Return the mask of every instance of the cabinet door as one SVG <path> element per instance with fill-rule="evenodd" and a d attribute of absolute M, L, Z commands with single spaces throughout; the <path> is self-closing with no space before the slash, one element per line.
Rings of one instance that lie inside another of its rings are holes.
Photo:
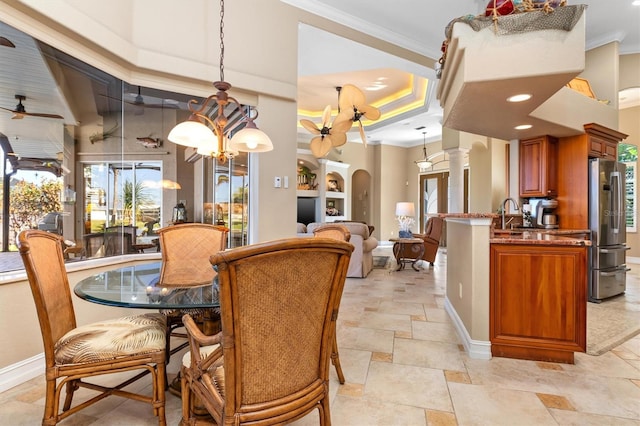
<path fill-rule="evenodd" d="M 490 337 L 493 355 L 530 359 L 566 361 L 573 358 L 572 352 L 582 352 L 586 350 L 586 327 L 587 247 L 576 246 L 523 245 L 491 244 L 490 291 Z"/>
<path fill-rule="evenodd" d="M 543 136 L 537 138 L 520 141 L 520 149 L 519 153 L 520 159 L 520 196 L 524 198 L 555 196 L 557 192 L 556 184 L 557 180 L 556 161 L 557 163 L 557 139 L 547 136 Z"/>

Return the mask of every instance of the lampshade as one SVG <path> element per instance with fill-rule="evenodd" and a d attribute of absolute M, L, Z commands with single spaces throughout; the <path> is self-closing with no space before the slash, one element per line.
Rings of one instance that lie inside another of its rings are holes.
<path fill-rule="evenodd" d="M 396 210 L 395 212 L 396 216 L 405 216 L 414 217 L 415 215 L 415 207 L 413 202 L 398 202 L 396 205 Z"/>
<path fill-rule="evenodd" d="M 265 152 L 273 150 L 273 145 L 267 134 L 257 128 L 253 120 L 249 120 L 244 128 L 237 132 L 231 139 L 229 147 L 233 150 L 247 152 Z"/>
<path fill-rule="evenodd" d="M 172 142 L 180 145 L 198 148 L 202 146 L 215 146 L 217 143 L 217 138 L 211 129 L 197 119 L 189 119 L 173 127 L 168 136 L 168 139 Z"/>
<path fill-rule="evenodd" d="M 421 169 L 426 169 L 432 166 L 432 162 L 425 158 L 425 159 L 417 161 L 414 163 Z"/>

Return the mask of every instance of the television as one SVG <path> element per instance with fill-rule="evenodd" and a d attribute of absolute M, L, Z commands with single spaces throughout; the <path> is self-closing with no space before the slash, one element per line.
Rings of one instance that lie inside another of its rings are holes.
<path fill-rule="evenodd" d="M 297 200 L 297 222 L 302 223 L 306 225 L 316 221 L 316 198 L 312 198 L 298 197 Z"/>

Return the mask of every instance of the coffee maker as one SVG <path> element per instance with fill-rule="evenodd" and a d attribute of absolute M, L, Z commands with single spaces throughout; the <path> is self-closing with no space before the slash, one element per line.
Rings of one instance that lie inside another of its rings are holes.
<path fill-rule="evenodd" d="M 529 203 L 531 204 L 532 212 L 532 218 L 534 226 L 538 228 L 552 229 L 556 229 L 559 227 L 557 217 L 555 211 L 559 205 L 556 199 L 530 199 Z"/>

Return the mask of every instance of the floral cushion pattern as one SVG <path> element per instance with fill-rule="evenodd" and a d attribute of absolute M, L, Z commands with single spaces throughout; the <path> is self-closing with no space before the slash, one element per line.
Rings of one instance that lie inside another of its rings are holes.
<path fill-rule="evenodd" d="M 55 345 L 54 349 L 56 363 L 68 365 L 117 359 L 119 357 L 159 351 L 165 349 L 165 317 L 158 313 L 151 313 L 140 315 L 123 317 L 117 319 L 98 322 L 78 327 L 65 334 Z"/>

